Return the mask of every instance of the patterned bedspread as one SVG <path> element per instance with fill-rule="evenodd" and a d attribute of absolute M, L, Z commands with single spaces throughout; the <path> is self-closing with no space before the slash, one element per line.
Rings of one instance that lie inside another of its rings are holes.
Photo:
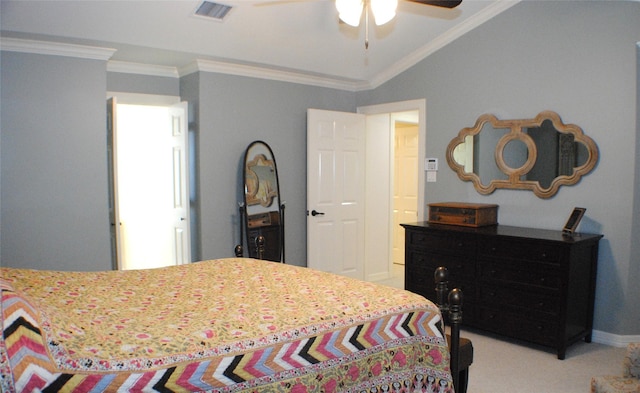
<path fill-rule="evenodd" d="M 61 391 L 72 392 L 136 391 L 193 392 L 207 391 L 224 392 L 452 392 L 448 349 L 437 326 L 440 316 L 437 308 L 423 297 L 404 291 L 299 267 L 243 258 L 228 258 L 157 269 L 125 271 L 88 272 L 63 272 L 0 268 L 1 310 L 3 337 L 0 343 L 0 382 L 3 392 Z"/>

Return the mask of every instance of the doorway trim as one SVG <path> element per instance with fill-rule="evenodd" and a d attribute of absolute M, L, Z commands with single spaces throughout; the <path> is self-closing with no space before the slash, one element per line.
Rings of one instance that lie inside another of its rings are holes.
<path fill-rule="evenodd" d="M 425 195 L 425 177 L 420 175 L 424 173 L 424 164 L 426 153 L 426 99 L 411 100 L 357 107 L 357 112 L 365 115 L 384 114 L 391 114 L 397 112 L 418 111 L 418 136 L 419 140 L 418 159 L 418 217 L 420 220 L 424 219 L 425 205 L 424 207 Z"/>
<path fill-rule="evenodd" d="M 118 104 L 142 105 L 163 106 L 171 106 L 181 102 L 180 96 L 162 95 L 149 94 L 108 91 L 107 94 L 107 98 L 116 97 Z"/>

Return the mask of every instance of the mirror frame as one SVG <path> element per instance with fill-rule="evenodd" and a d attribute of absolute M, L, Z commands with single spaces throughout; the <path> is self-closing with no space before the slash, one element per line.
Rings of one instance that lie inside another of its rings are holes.
<path fill-rule="evenodd" d="M 599 154 L 597 146 L 593 140 L 584 134 L 583 130 L 575 124 L 564 124 L 558 114 L 552 111 L 542 111 L 534 119 L 520 119 L 500 120 L 492 114 L 484 114 L 479 117 L 473 127 L 463 128 L 447 147 L 446 158 L 448 164 L 461 180 L 472 182 L 476 190 L 481 194 L 490 194 L 499 188 L 504 189 L 510 189 L 531 190 L 537 196 L 541 198 L 549 198 L 556 194 L 560 186 L 576 184 L 582 177 L 593 170 L 598 160 Z M 538 157 L 537 149 L 534 141 L 526 132 L 527 128 L 540 127 L 545 120 L 550 120 L 555 128 L 559 133 L 570 134 L 574 136 L 574 141 L 581 143 L 585 146 L 589 156 L 584 164 L 576 167 L 571 175 L 557 175 L 547 188 L 543 188 L 537 180 L 520 180 L 521 176 L 529 172 L 534 165 Z M 508 129 L 509 131 L 498 141 L 494 155 L 498 167 L 509 179 L 494 179 L 487 185 L 482 184 L 480 177 L 474 173 L 465 172 L 464 166 L 454 160 L 454 151 L 457 146 L 465 142 L 466 136 L 474 136 L 480 133 L 487 122 L 497 129 Z M 522 166 L 515 168 L 508 166 L 504 159 L 504 148 L 510 141 L 522 141 L 528 149 L 528 157 Z"/>

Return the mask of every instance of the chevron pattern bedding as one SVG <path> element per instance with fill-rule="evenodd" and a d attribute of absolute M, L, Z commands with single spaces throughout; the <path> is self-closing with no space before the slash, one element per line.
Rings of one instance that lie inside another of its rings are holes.
<path fill-rule="evenodd" d="M 453 392 L 448 350 L 439 327 L 440 314 L 437 307 L 422 297 L 408 292 L 299 267 L 244 258 L 228 258 L 157 269 L 97 272 L 63 272 L 0 268 L 1 311 L 3 336 L 0 345 L 0 386 L 3 392 L 60 391 L 71 392 L 352 392 Z"/>

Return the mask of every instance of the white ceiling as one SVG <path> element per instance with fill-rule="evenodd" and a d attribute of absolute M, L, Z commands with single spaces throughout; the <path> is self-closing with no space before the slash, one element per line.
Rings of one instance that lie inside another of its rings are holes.
<path fill-rule="evenodd" d="M 464 0 L 455 10 L 428 6 L 401 0 L 396 18 L 385 26 L 370 26 L 369 49 L 364 49 L 365 31 L 363 24 L 358 29 L 339 22 L 332 0 L 220 0 L 216 2 L 234 7 L 222 22 L 193 15 L 201 0 L 64 0 L 1 0 L 1 25 L 3 40 L 25 39 L 77 44 L 116 49 L 111 61 L 149 64 L 181 68 L 186 67 L 197 59 L 294 73 L 350 83 L 364 83 L 370 86 L 382 83 L 461 35 L 518 2 L 511 0 Z"/>

